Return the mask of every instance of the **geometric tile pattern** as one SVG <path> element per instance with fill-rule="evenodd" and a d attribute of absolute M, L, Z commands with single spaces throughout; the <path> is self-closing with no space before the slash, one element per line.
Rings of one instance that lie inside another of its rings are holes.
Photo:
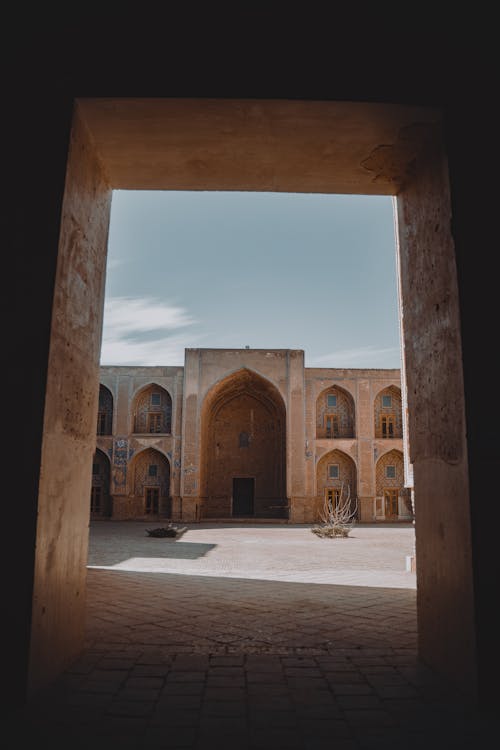
<path fill-rule="evenodd" d="M 160 452 L 151 448 L 142 451 L 136 455 L 133 461 L 134 484 L 133 487 L 134 496 L 142 500 L 144 496 L 144 486 L 160 487 L 160 497 L 164 498 L 169 496 L 170 488 L 170 465 L 168 459 Z M 151 471 L 157 472 L 152 475 L 150 474 L 150 467 L 157 467 Z"/>
<path fill-rule="evenodd" d="M 136 398 L 133 407 L 134 421 L 133 432 L 138 433 L 148 433 L 150 428 L 148 420 L 151 413 L 160 414 L 161 418 L 159 428 L 154 432 L 163 433 L 171 433 L 172 401 L 168 392 L 164 389 L 157 385 L 153 385 L 146 388 L 139 393 Z M 159 403 L 153 403 L 152 396 L 154 393 Z"/>
<path fill-rule="evenodd" d="M 396 488 L 400 490 L 404 487 L 404 475 L 403 454 L 397 450 L 391 450 L 380 457 L 376 465 L 376 492 L 377 496 L 382 496 L 384 488 Z M 390 477 L 386 476 L 386 472 L 387 466 L 395 466 L 395 477 Z"/>
<path fill-rule="evenodd" d="M 343 483 L 346 493 L 348 485 L 351 489 L 351 496 L 353 500 L 356 492 L 356 467 L 353 460 L 345 453 L 336 449 L 322 456 L 318 462 L 316 471 L 317 477 L 317 484 L 316 495 L 323 497 L 325 488 L 330 487 L 341 488 Z M 339 476 L 336 478 L 330 478 L 328 468 L 330 464 L 338 464 L 339 467 L 338 472 Z"/>
<path fill-rule="evenodd" d="M 381 416 L 392 416 L 394 419 L 394 433 L 391 437 L 402 438 L 402 408 L 401 391 L 393 385 L 379 392 L 375 398 L 374 407 L 375 431 L 375 438 L 389 437 L 383 434 Z M 392 396 L 392 405 L 389 407 L 382 407 L 382 396 Z"/>
<path fill-rule="evenodd" d="M 335 386 L 329 388 L 321 393 L 317 399 L 316 408 L 316 438 L 328 438 L 326 426 L 326 415 L 337 415 L 338 433 L 334 436 L 340 438 L 349 438 L 354 437 L 354 426 L 355 422 L 354 403 L 352 396 L 342 389 Z M 336 395 L 336 406 L 332 407 L 328 407 L 328 395 Z"/>

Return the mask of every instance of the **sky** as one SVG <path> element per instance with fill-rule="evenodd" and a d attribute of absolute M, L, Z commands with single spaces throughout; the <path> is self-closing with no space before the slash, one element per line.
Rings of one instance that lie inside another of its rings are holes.
<path fill-rule="evenodd" d="M 304 349 L 306 367 L 400 368 L 395 237 L 392 197 L 382 196 L 197 191 L 117 191 L 113 192 L 109 236 L 101 365 L 184 365 L 184 348 L 217 348 Z"/>

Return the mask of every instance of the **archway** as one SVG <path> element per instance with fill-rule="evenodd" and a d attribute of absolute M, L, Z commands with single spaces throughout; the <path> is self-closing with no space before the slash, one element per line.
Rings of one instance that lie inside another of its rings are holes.
<path fill-rule="evenodd" d="M 80 649 L 84 603 L 71 593 L 84 587 L 87 520 L 81 508 L 88 495 L 98 396 L 98 366 L 109 210 L 112 189 L 281 190 L 395 195 L 398 225 L 398 276 L 403 307 L 402 326 L 414 481 L 418 507 L 417 540 L 419 651 L 423 658 L 474 696 L 479 672 L 475 644 L 480 632 L 489 633 L 487 618 L 475 616 L 486 611 L 489 592 L 484 586 L 485 555 L 492 546 L 479 544 L 481 494 L 470 503 L 469 459 L 473 457 L 476 473 L 480 455 L 467 450 L 472 432 L 466 429 L 458 287 L 447 159 L 441 140 L 442 114 L 430 108 L 345 101 L 244 101 L 176 99 L 95 99 L 77 100 L 67 166 L 59 188 L 51 227 L 50 268 L 43 286 L 43 347 L 39 361 L 43 370 L 45 401 L 39 401 L 37 425 L 44 442 L 32 452 L 32 495 L 30 525 L 37 542 L 32 546 L 30 533 L 23 558 L 32 566 L 22 582 L 29 616 L 30 690 L 47 682 Z M 66 456 L 68 469 L 63 490 L 53 484 L 62 455 Z M 63 494 L 67 513 L 55 519 L 52 509 Z M 488 648 L 484 648 L 480 667 L 490 673 Z M 72 585 L 61 591 L 61 565 Z M 57 546 L 48 545 L 45 540 L 57 537 Z M 47 611 L 54 627 L 46 630 Z M 463 612 L 458 626 L 455 612 Z"/>
<path fill-rule="evenodd" d="M 323 455 L 317 463 L 316 472 L 316 492 L 318 521 L 325 501 L 335 507 L 349 499 L 351 511 L 357 515 L 357 472 L 354 460 L 341 450 L 336 449 Z"/>
<path fill-rule="evenodd" d="M 97 427 L 97 435 L 111 435 L 113 427 L 113 396 L 110 390 L 102 384 L 100 384 L 99 389 Z"/>
<path fill-rule="evenodd" d="M 98 519 L 112 516 L 112 501 L 110 493 L 110 462 L 108 457 L 101 449 L 96 449 L 93 460 L 92 469 L 92 479 L 90 509 L 90 515 L 92 519 Z"/>
<path fill-rule="evenodd" d="M 354 401 L 351 395 L 345 390 L 339 386 L 335 385 L 322 391 L 319 395 L 316 402 L 316 438 L 355 438 L 355 410 Z"/>
<path fill-rule="evenodd" d="M 378 393 L 374 401 L 374 421 L 375 437 L 385 439 L 398 438 L 402 438 L 402 399 L 401 390 L 394 386 L 389 386 Z"/>
<path fill-rule="evenodd" d="M 212 388 L 205 398 L 202 411 L 201 467 L 201 516 L 207 518 L 252 517 L 284 517 L 286 503 L 285 405 L 276 387 L 256 373 L 246 369 L 241 369 L 224 379 Z"/>
<path fill-rule="evenodd" d="M 404 461 L 402 452 L 394 449 L 381 455 L 376 464 L 376 485 L 375 514 L 376 520 L 393 521 L 408 520 L 412 517 L 410 497 L 407 489 L 404 485 Z"/>
<path fill-rule="evenodd" d="M 170 478 L 170 464 L 168 459 L 159 451 L 153 448 L 147 448 L 136 454 L 129 465 L 129 513 L 132 518 L 171 518 Z"/>
<path fill-rule="evenodd" d="M 150 384 L 139 391 L 134 398 L 132 408 L 132 432 L 141 434 L 148 433 L 152 433 L 169 434 L 171 431 L 172 415 L 172 400 L 170 394 L 162 387 L 156 384 Z"/>

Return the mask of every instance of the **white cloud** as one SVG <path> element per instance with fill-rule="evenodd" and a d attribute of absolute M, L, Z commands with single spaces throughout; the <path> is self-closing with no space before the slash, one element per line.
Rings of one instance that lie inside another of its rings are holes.
<path fill-rule="evenodd" d="M 175 329 L 193 324 L 195 322 L 184 308 L 169 305 L 151 298 L 113 297 L 105 302 L 104 315 L 104 330 L 110 330 L 114 336 L 135 332 L 143 332 L 156 330 Z"/>
<path fill-rule="evenodd" d="M 311 367 L 323 367 L 346 368 L 354 367 L 369 368 L 400 368 L 400 351 L 398 347 L 377 348 L 369 344 L 368 346 L 339 350 L 321 356 L 313 357 L 307 362 L 306 366 Z"/>
<path fill-rule="evenodd" d="M 112 258 L 108 257 L 107 262 L 107 271 L 109 271 L 123 265 L 126 261 L 124 259 L 116 258 Z"/>
<path fill-rule="evenodd" d="M 105 301 L 101 361 L 101 365 L 182 365 L 184 361 L 184 348 L 197 345 L 197 339 L 192 335 L 183 335 L 176 332 L 178 329 L 188 327 L 196 322 L 184 308 L 167 304 L 152 298 L 142 297 L 114 297 Z M 150 336 L 151 332 L 157 332 L 158 336 Z M 143 339 L 137 334 L 145 334 Z"/>

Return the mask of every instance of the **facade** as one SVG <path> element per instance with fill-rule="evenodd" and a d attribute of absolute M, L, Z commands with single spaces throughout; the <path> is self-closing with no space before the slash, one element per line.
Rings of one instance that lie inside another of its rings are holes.
<path fill-rule="evenodd" d="M 320 522 L 324 500 L 337 503 L 349 495 L 359 522 L 406 521 L 412 518 L 410 492 L 405 485 L 403 445 L 403 417 L 400 371 L 396 369 L 355 369 L 305 368 L 303 350 L 207 349 L 186 349 L 184 367 L 101 366 L 96 449 L 92 472 L 91 517 L 121 519 L 170 519 L 178 521 L 249 519 L 281 519 L 296 523 Z"/>

